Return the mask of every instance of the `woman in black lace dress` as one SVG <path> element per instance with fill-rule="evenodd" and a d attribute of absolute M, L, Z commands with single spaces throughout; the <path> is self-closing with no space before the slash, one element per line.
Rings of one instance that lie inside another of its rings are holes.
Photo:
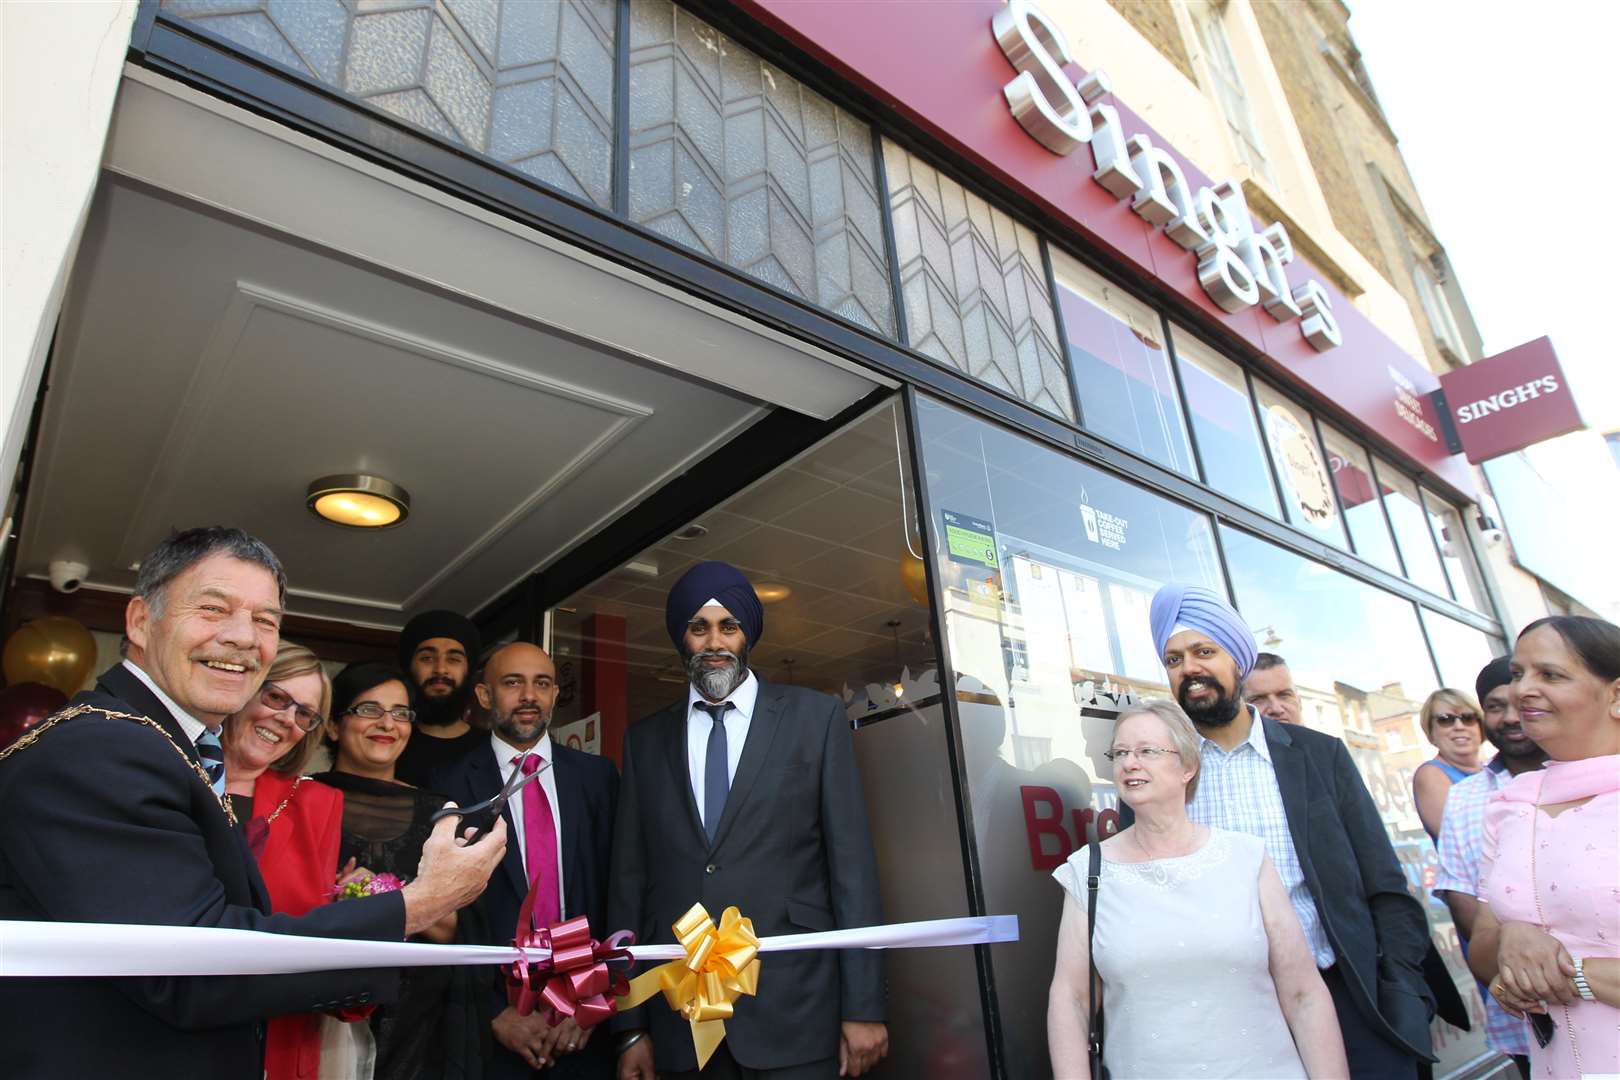
<path fill-rule="evenodd" d="M 339 855 L 340 872 L 394 875 L 407 882 L 416 875 L 423 846 L 431 830 L 430 817 L 447 800 L 395 779 L 395 764 L 412 734 L 416 689 L 402 672 L 385 663 L 350 664 L 333 681 L 333 700 L 325 736 L 333 751 L 334 769 L 315 778 L 343 792 L 342 836 Z M 445 1033 L 464 1030 L 460 1025 L 446 1022 L 446 1008 L 456 970 L 445 966 L 403 969 L 398 1002 L 378 1009 L 369 1020 L 376 1044 L 374 1080 L 412 1080 L 464 1075 L 469 1054 Z M 412 940 L 445 943 L 455 940 L 457 916 L 453 914 Z"/>

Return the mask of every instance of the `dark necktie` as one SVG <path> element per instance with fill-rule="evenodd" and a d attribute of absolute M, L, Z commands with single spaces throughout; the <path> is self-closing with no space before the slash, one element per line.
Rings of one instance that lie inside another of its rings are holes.
<path fill-rule="evenodd" d="M 221 741 L 217 733 L 205 728 L 197 737 L 194 744 L 215 795 L 223 799 L 225 792 L 225 765 Z"/>
<path fill-rule="evenodd" d="M 704 799 L 703 816 L 705 832 L 710 843 L 714 841 L 723 812 L 729 789 L 728 749 L 724 718 L 727 711 L 735 706 L 728 701 L 717 704 L 699 702 L 697 706 L 711 716 L 712 727 L 707 741 L 704 778 Z"/>

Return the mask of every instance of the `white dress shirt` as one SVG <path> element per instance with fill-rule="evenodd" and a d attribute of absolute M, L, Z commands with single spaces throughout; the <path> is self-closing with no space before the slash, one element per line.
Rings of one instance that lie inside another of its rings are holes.
<path fill-rule="evenodd" d="M 741 684 L 725 699 L 734 706 L 723 714 L 727 744 L 727 763 L 728 783 L 734 780 L 757 700 L 759 684 L 751 669 Z M 715 722 L 708 712 L 698 709 L 698 704 L 709 704 L 695 688 L 689 685 L 687 729 L 689 775 L 700 816 L 705 805 L 705 778 L 708 740 Z"/>
<path fill-rule="evenodd" d="M 1252 706 L 1247 706 L 1252 721 L 1248 738 L 1228 753 L 1210 739 L 1201 737 L 1200 769 L 1196 794 L 1187 808 L 1188 817 L 1195 822 L 1258 837 L 1263 841 L 1303 929 L 1318 968 L 1328 968 L 1336 959 L 1313 896 L 1305 880 L 1301 861 L 1294 845 L 1261 718 Z"/>
<path fill-rule="evenodd" d="M 195 745 L 196 741 L 205 730 L 213 730 L 216 735 L 220 734 L 220 727 L 210 729 L 183 709 L 159 687 L 147 673 L 127 658 L 122 661 L 123 666 L 131 672 L 149 689 L 153 692 L 181 727 L 185 735 Z"/>
<path fill-rule="evenodd" d="M 563 873 L 562 823 L 555 778 L 556 767 L 552 742 L 547 732 L 529 751 L 519 750 L 503 740 L 497 733 L 491 732 L 490 740 L 502 782 L 510 775 L 514 762 L 528 753 L 537 753 L 550 766 L 542 769 L 537 784 L 542 789 L 552 808 L 553 826 L 556 834 L 557 874 L 561 918 L 568 918 Z M 525 880 L 532 882 L 534 876 L 527 864 L 524 818 L 525 800 L 532 798 L 537 783 L 530 783 L 518 791 L 508 803 L 511 831 L 507 844 L 516 849 L 524 865 Z"/>

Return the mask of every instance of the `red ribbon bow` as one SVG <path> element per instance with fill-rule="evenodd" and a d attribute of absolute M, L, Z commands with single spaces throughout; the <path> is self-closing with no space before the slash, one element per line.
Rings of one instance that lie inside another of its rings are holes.
<path fill-rule="evenodd" d="M 554 1026 L 570 1016 L 581 1029 L 589 1028 L 611 1017 L 616 1010 L 616 996 L 625 992 L 629 982 L 623 973 L 632 962 L 627 947 L 635 938 L 630 931 L 618 931 L 602 943 L 591 938 L 588 920 L 582 915 L 544 929 L 520 933 L 514 944 L 521 953 L 528 948 L 549 948 L 551 960 L 530 962 L 525 954 L 512 964 L 508 978 L 508 1000 L 521 1016 L 530 1014 L 542 1001 L 547 1008 L 549 1022 Z"/>

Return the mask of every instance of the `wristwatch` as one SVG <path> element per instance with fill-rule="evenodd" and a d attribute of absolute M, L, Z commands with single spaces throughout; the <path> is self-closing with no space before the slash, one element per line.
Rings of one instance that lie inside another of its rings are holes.
<path fill-rule="evenodd" d="M 1598 1000 L 1589 983 L 1584 973 L 1583 958 L 1573 958 L 1573 963 L 1575 971 L 1572 981 L 1580 997 L 1585 1000 L 1594 1002 Z"/>

